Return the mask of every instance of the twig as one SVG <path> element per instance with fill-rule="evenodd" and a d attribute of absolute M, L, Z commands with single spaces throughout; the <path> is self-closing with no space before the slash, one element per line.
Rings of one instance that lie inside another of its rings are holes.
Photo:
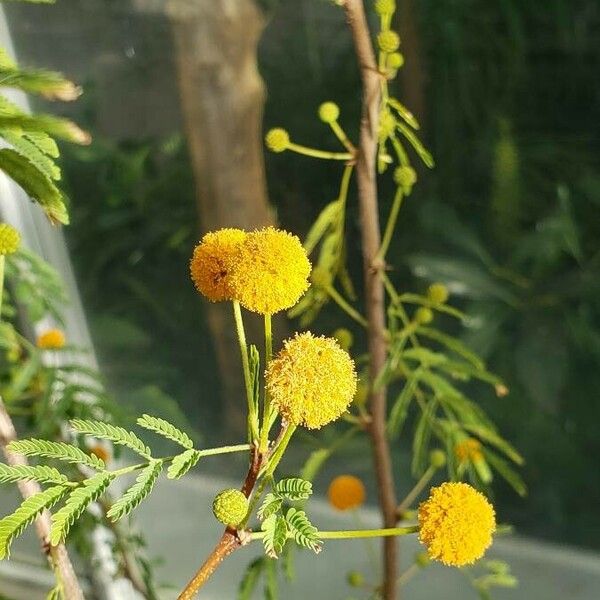
<path fill-rule="evenodd" d="M 380 96 L 380 78 L 362 0 L 345 0 L 344 7 L 353 39 L 362 79 L 362 114 L 360 130 L 360 138 L 356 168 L 359 199 L 360 216 L 368 328 L 368 343 L 370 358 L 370 380 L 374 381 L 384 365 L 386 359 L 385 312 L 385 297 L 383 284 L 380 274 L 384 268 L 384 261 L 375 261 L 381 242 L 377 195 L 376 172 L 375 168 L 376 160 Z M 372 415 L 372 421 L 370 429 L 379 494 L 379 500 L 385 527 L 393 527 L 396 523 L 396 509 L 397 505 L 390 453 L 385 431 L 386 409 L 386 389 L 382 386 L 371 390 L 369 397 Z M 383 595 L 386 600 L 396 600 L 397 560 L 398 550 L 395 538 L 391 537 L 384 540 L 384 572 Z"/>

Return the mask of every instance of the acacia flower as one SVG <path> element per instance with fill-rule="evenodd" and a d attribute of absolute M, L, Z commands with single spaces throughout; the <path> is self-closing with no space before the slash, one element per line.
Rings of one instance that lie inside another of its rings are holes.
<path fill-rule="evenodd" d="M 6 223 L 0 223 L 0 255 L 4 256 L 16 252 L 20 244 L 20 233 L 13 227 Z"/>
<path fill-rule="evenodd" d="M 492 542 L 492 536 L 496 527 L 494 508 L 482 494 L 466 483 L 448 482 L 432 489 L 429 498 L 420 504 L 418 511 L 419 539 L 426 546 L 429 556 L 449 566 L 463 566 L 472 563 L 481 558 Z"/>
<path fill-rule="evenodd" d="M 460 463 L 481 461 L 483 459 L 482 446 L 478 440 L 474 438 L 466 438 L 455 445 L 454 452 L 457 458 Z"/>
<path fill-rule="evenodd" d="M 354 397 L 357 385 L 357 379 L 353 361 L 333 338 L 317 337 L 308 332 L 299 334 L 284 343 L 284 347 L 274 359 L 269 363 L 266 374 L 266 385 L 272 401 L 286 420 L 295 425 L 302 425 L 310 429 L 317 429 L 337 419 L 344 413 Z"/>
<path fill-rule="evenodd" d="M 230 278 L 237 250 L 247 233 L 239 229 L 227 228 L 206 234 L 195 248 L 190 263 L 190 273 L 196 289 L 210 300 L 216 302 L 231 299 Z"/>
<path fill-rule="evenodd" d="M 236 527 L 242 523 L 247 513 L 249 505 L 247 497 L 241 491 L 232 488 L 221 491 L 215 498 L 213 502 L 213 513 L 217 520 L 228 526 Z"/>
<path fill-rule="evenodd" d="M 233 298 L 237 300 L 247 309 L 262 314 L 273 314 L 291 307 L 296 303 L 309 286 L 308 278 L 311 271 L 311 266 L 306 253 L 298 237 L 285 231 L 269 227 L 248 234 L 238 248 L 235 257 L 235 267 L 231 273 L 230 282 Z"/>
<path fill-rule="evenodd" d="M 360 506 L 364 503 L 366 494 L 364 485 L 360 479 L 351 475 L 341 475 L 334 478 L 330 484 L 327 492 L 329 502 L 336 510 L 344 511 L 356 508 Z"/>
<path fill-rule="evenodd" d="M 265 144 L 272 152 L 279 153 L 283 152 L 289 147 L 290 141 L 288 132 L 284 129 L 280 128 L 273 128 L 265 135 Z"/>
<path fill-rule="evenodd" d="M 39 349 L 50 350 L 55 350 L 63 348 L 65 345 L 66 341 L 64 333 L 58 329 L 50 329 L 39 335 L 37 339 L 36 344 Z"/>

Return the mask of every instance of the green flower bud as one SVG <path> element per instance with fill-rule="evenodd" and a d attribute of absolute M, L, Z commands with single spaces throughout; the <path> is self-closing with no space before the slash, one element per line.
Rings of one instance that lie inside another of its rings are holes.
<path fill-rule="evenodd" d="M 444 467 L 447 460 L 445 452 L 439 449 L 435 449 L 430 452 L 429 458 L 431 466 L 438 469 Z"/>
<path fill-rule="evenodd" d="M 339 106 L 333 102 L 329 101 L 321 104 L 319 108 L 318 113 L 320 120 L 326 123 L 333 123 L 338 119 L 340 112 Z"/>
<path fill-rule="evenodd" d="M 416 565 L 421 568 L 427 567 L 430 563 L 431 559 L 427 553 L 428 552 L 420 552 L 415 555 L 414 560 Z"/>
<path fill-rule="evenodd" d="M 213 513 L 216 519 L 225 525 L 232 527 L 236 527 L 240 525 L 246 516 L 249 506 L 248 500 L 244 494 L 240 491 L 232 488 L 224 490 L 217 495 L 213 502 Z"/>
<path fill-rule="evenodd" d="M 398 69 L 402 67 L 404 63 L 404 57 L 401 53 L 397 52 L 392 52 L 394 53 L 389 54 L 387 58 L 387 64 L 389 68 L 394 69 Z"/>
<path fill-rule="evenodd" d="M 279 128 L 272 129 L 266 134 L 265 139 L 266 146 L 273 152 L 278 153 L 285 151 L 289 146 L 290 141 L 288 132 L 285 129 Z"/>
<path fill-rule="evenodd" d="M 393 177 L 395 182 L 398 186 L 402 188 L 403 192 L 408 195 L 411 191 L 413 186 L 417 179 L 416 172 L 412 167 L 408 166 L 400 166 L 395 169 Z"/>
<path fill-rule="evenodd" d="M 349 586 L 357 588 L 364 586 L 365 580 L 363 574 L 357 571 L 350 571 L 347 575 L 347 582 Z"/>
<path fill-rule="evenodd" d="M 415 315 L 415 319 L 417 323 L 424 325 L 431 323 L 433 321 L 434 315 L 430 308 L 425 307 L 421 307 L 416 311 Z"/>
<path fill-rule="evenodd" d="M 8 255 L 16 252 L 20 244 L 20 233 L 13 227 L 6 223 L 0 223 L 0 255 Z"/>
<path fill-rule="evenodd" d="M 400 37 L 395 31 L 391 30 L 387 30 L 380 33 L 377 38 L 378 45 L 381 51 L 389 54 L 397 51 L 400 45 Z"/>
<path fill-rule="evenodd" d="M 379 134 L 380 138 L 385 139 L 389 137 L 394 133 L 396 126 L 396 120 L 394 116 L 389 111 L 385 110 L 381 112 L 379 126 Z"/>
<path fill-rule="evenodd" d="M 435 283 L 430 285 L 427 291 L 427 296 L 433 303 L 438 304 L 444 304 L 447 300 L 449 296 L 449 292 L 447 287 L 441 283 Z"/>
<path fill-rule="evenodd" d="M 333 336 L 338 342 L 342 349 L 348 351 L 353 343 L 353 335 L 348 329 L 344 328 L 340 328 L 334 331 Z"/>
<path fill-rule="evenodd" d="M 375 11 L 378 15 L 382 16 L 386 16 L 391 15 L 395 12 L 396 8 L 395 0 L 376 0 L 375 5 Z"/>

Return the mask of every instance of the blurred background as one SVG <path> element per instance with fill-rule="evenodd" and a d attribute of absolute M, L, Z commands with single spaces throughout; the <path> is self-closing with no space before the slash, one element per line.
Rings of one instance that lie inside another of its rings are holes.
<path fill-rule="evenodd" d="M 328 0 L 248 0 L 203 2 L 151 0 L 69 0 L 50 6 L 5 5 L 10 34 L 21 65 L 58 69 L 83 86 L 85 93 L 76 104 L 35 108 L 62 112 L 93 133 L 90 147 L 62 147 L 65 186 L 71 201 L 72 225 L 64 230 L 99 362 L 110 390 L 127 413 L 152 412 L 194 428 L 205 442 L 237 440 L 241 422 L 237 403 L 241 382 L 229 313 L 200 299 L 188 278 L 188 262 L 194 245 L 204 231 L 226 226 L 253 227 L 273 221 L 303 237 L 322 207 L 336 196 L 340 173 L 335 166 L 289 154 L 264 154 L 261 135 L 271 126 L 284 126 L 299 143 L 335 150 L 331 132 L 315 117 L 318 104 L 329 99 L 341 105 L 341 123 L 355 139 L 360 106 L 358 73 L 342 11 Z M 522 534 L 592 550 L 600 549 L 600 162 L 600 4 L 595 0 L 398 0 L 395 28 L 400 32 L 405 60 L 393 92 L 416 114 L 422 125 L 422 138 L 437 160 L 435 170 L 419 173 L 419 182 L 403 209 L 389 259 L 402 291 L 423 291 L 432 280 L 448 284 L 453 302 L 473 317 L 461 335 L 507 383 L 511 393 L 502 399 L 483 391 L 478 399 L 510 441 L 523 453 L 529 495 L 522 499 L 501 484 L 496 487 L 498 513 Z M 348 265 L 356 283 L 362 276 L 354 189 L 350 201 Z M 326 333 L 352 324 L 333 307 L 326 306 L 311 329 Z M 370 481 L 370 456 L 359 446 L 351 450 L 354 471 Z M 387 212 L 393 194 L 390 181 L 381 182 L 381 209 Z M 400 442 L 394 450 L 398 468 L 404 465 L 408 449 Z M 279 322 L 280 336 L 298 325 Z"/>

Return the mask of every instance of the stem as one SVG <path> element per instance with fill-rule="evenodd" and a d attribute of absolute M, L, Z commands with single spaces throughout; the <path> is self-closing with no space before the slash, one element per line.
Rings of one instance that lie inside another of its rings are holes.
<path fill-rule="evenodd" d="M 401 519 L 404 512 L 412 505 L 414 501 L 420 494 L 436 472 L 436 468 L 430 465 L 423 475 L 398 507 L 397 512 L 398 518 Z"/>
<path fill-rule="evenodd" d="M 0 257 L 0 321 L 2 317 L 3 292 L 4 290 L 4 285 L 5 263 L 5 255 L 1 254 Z"/>
<path fill-rule="evenodd" d="M 249 443 L 258 437 L 258 416 L 254 400 L 254 396 L 249 365 L 248 352 L 244 326 L 240 305 L 238 301 L 234 299 L 233 306 L 234 316 L 242 363 L 248 408 L 248 427 Z"/>
<path fill-rule="evenodd" d="M 321 539 L 356 539 L 381 537 L 390 538 L 407 535 L 418 532 L 420 527 L 416 526 L 387 528 L 373 529 L 324 531 L 318 531 L 317 535 Z M 265 532 L 253 532 L 250 536 L 251 541 L 264 538 Z M 288 534 L 288 537 L 292 537 L 292 534 Z"/>
<path fill-rule="evenodd" d="M 386 362 L 385 297 L 383 284 L 380 275 L 383 269 L 382 261 L 376 259 L 381 243 L 378 210 L 376 175 L 377 136 L 381 94 L 380 77 L 362 0 L 345 0 L 344 7 L 354 43 L 362 80 L 362 115 L 360 129 L 360 141 L 356 167 L 359 201 L 368 331 L 369 369 L 370 381 L 374 381 Z M 386 436 L 386 390 L 383 386 L 377 389 L 371 389 L 369 395 L 372 417 L 370 430 L 379 495 L 379 502 L 385 526 L 392 528 L 396 523 L 396 512 L 397 504 L 389 446 Z M 385 600 L 397 600 L 396 588 L 398 551 L 395 539 L 391 536 L 384 541 L 384 571 L 383 596 Z"/>
<path fill-rule="evenodd" d="M 343 298 L 339 292 L 331 285 L 327 285 L 324 289 L 334 302 L 347 314 L 355 321 L 364 327 L 368 326 L 367 320 Z"/>
<path fill-rule="evenodd" d="M 397 581 L 399 587 L 404 585 L 418 573 L 421 568 L 417 564 L 413 564 L 401 574 Z"/>
<path fill-rule="evenodd" d="M 342 144 L 347 148 L 350 153 L 354 155 L 356 151 L 356 149 L 343 130 L 337 121 L 332 121 L 334 122 L 329 123 L 331 128 L 333 132 Z"/>
<path fill-rule="evenodd" d="M 342 160 L 347 161 L 354 159 L 353 154 L 349 153 L 345 153 L 325 151 L 308 147 L 298 144 L 290 142 L 287 147 L 287 149 L 291 150 L 303 155 L 316 158 L 334 160 Z"/>
<path fill-rule="evenodd" d="M 269 395 L 265 386 L 264 397 L 263 414 L 259 448 L 260 452 L 264 454 L 268 451 L 270 424 L 271 426 L 271 408 Z M 265 372 L 272 357 L 272 322 L 270 314 L 265 314 L 264 317 L 265 341 Z"/>
<path fill-rule="evenodd" d="M 380 249 L 377 254 L 377 258 L 383 261 L 384 260 L 390 245 L 401 206 L 404 195 L 401 187 L 398 187 L 395 194 L 391 210 L 389 215 Z"/>

